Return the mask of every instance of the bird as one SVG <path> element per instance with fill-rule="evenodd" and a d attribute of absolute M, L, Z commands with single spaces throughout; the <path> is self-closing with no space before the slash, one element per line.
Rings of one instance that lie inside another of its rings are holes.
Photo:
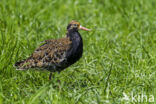
<path fill-rule="evenodd" d="M 79 31 L 80 30 L 90 31 L 92 29 L 89 29 L 80 25 L 80 23 L 74 20 L 73 20 L 67 25 L 67 29 L 66 36 L 62 38 L 46 40 L 42 42 L 43 44 L 38 48 L 26 59 L 17 62 L 13 65 L 16 67 L 16 70 L 26 70 L 31 69 L 42 70 L 46 70 L 50 72 L 49 79 L 50 81 L 51 79 L 53 71 L 54 72 L 60 72 L 78 61 L 82 56 L 83 52 L 83 41 Z"/>

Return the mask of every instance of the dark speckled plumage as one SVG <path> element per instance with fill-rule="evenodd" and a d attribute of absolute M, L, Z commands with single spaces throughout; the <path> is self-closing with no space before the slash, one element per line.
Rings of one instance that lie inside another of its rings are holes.
<path fill-rule="evenodd" d="M 54 72 L 59 71 L 59 72 L 69 66 L 73 64 L 81 58 L 83 51 L 83 42 L 80 34 L 78 31 L 80 27 L 81 30 L 79 22 L 73 21 L 67 26 L 67 33 L 65 38 L 63 38 L 55 40 L 45 40 L 43 45 L 42 45 L 34 51 L 30 57 L 22 61 L 16 62 L 15 65 L 18 71 L 19 70 L 24 70 L 32 68 L 34 69 L 38 69 L 45 70 L 45 69 L 51 72 Z M 82 29 L 85 30 L 87 29 L 83 27 Z"/>

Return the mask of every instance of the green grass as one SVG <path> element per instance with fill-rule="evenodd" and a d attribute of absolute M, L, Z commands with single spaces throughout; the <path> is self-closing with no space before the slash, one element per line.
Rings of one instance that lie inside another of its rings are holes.
<path fill-rule="evenodd" d="M 153 95 L 155 98 L 152 104 L 156 103 L 156 0 L 79 0 L 75 1 L 53 0 L 0 0 L 0 103 L 11 104 L 17 103 L 20 104 L 63 104 L 114 104 L 137 103 L 135 102 L 123 100 L 124 93 L 131 97 L 131 93 L 137 96 L 144 94 L 148 96 Z M 39 46 L 41 41 L 49 39 L 54 39 L 64 37 L 66 32 L 66 25 L 72 20 L 77 20 L 84 26 L 92 29 L 92 32 L 79 31 L 82 35 L 84 44 L 84 50 L 83 57 L 75 64 L 60 73 L 61 74 L 55 73 L 51 81 L 48 80 L 49 72 L 27 71 L 16 71 L 13 65 L 16 61 L 27 57 Z M 144 100 L 141 104 L 150 104 Z M 59 79 L 61 83 L 57 83 Z"/>

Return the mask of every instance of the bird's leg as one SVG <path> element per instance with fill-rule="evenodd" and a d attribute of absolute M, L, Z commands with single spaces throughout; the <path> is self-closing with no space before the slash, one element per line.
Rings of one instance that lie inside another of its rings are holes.
<path fill-rule="evenodd" d="M 61 81 L 59 80 L 56 81 L 60 84 Z M 61 71 L 58 71 L 58 73 L 59 75 Z"/>
<path fill-rule="evenodd" d="M 51 80 L 52 75 L 52 71 L 51 73 L 50 71 L 49 80 Z"/>

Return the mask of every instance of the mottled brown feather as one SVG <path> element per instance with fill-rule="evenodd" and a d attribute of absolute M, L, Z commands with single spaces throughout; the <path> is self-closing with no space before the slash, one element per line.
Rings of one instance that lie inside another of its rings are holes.
<path fill-rule="evenodd" d="M 20 69 L 27 69 L 36 67 L 41 68 L 42 68 L 54 65 L 54 66 L 57 65 L 64 60 L 65 60 L 65 56 L 66 52 L 70 49 L 71 45 L 71 43 L 72 43 L 68 37 L 64 38 L 63 38 L 55 40 L 46 40 L 44 41 L 45 43 L 34 51 L 34 52 L 29 58 L 25 60 L 20 63 L 17 62 L 19 70 Z"/>

